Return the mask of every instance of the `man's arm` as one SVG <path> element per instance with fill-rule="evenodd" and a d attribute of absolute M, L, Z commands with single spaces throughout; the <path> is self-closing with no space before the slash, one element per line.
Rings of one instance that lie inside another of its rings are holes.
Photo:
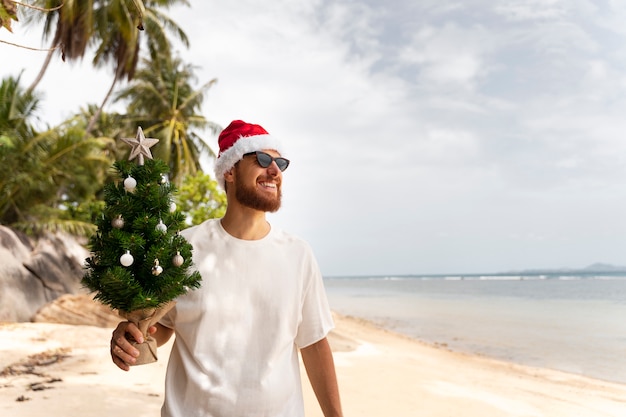
<path fill-rule="evenodd" d="M 340 400 L 338 386 L 332 353 L 327 338 L 325 338 L 301 350 L 302 359 L 310 382 L 325 417 L 343 417 Z"/>

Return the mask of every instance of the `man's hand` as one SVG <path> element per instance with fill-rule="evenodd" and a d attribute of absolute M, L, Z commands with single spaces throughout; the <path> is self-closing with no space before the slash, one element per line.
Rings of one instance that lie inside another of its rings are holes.
<path fill-rule="evenodd" d="M 134 364 L 140 353 L 130 342 L 129 340 L 134 340 L 138 343 L 144 343 L 144 338 L 141 332 L 136 325 L 127 321 L 118 324 L 112 335 L 110 351 L 113 362 L 122 370 L 127 371 L 130 369 L 130 365 Z M 152 334 L 158 330 L 153 326 L 149 328 L 149 333 Z"/>

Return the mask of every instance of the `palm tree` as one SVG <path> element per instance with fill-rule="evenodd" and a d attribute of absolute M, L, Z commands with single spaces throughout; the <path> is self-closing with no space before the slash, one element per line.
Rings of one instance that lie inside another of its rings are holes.
<path fill-rule="evenodd" d="M 9 77 L 3 79 L 0 85 L 0 134 L 4 139 L 3 146 L 0 150 L 6 150 L 11 137 L 23 138 L 33 136 L 34 130 L 31 124 L 31 120 L 33 120 L 40 101 L 39 97 L 30 91 L 24 92 L 20 85 L 21 73 L 17 78 Z"/>
<path fill-rule="evenodd" d="M 94 0 L 40 0 L 43 8 L 55 10 L 50 13 L 46 13 L 43 31 L 43 39 L 47 40 L 54 31 L 49 51 L 39 73 L 33 83 L 28 87 L 28 91 L 33 91 L 38 85 L 46 71 L 55 51 L 60 47 L 63 60 L 75 61 L 82 59 L 94 31 Z M 37 20 L 40 14 L 29 15 L 27 21 Z"/>
<path fill-rule="evenodd" d="M 11 175 L 0 176 L 0 223 L 34 234 L 47 230 L 63 230 L 76 234 L 87 234 L 92 232 L 94 227 L 88 213 L 81 216 L 81 205 L 93 203 L 97 192 L 112 162 L 109 152 L 102 152 L 114 144 L 111 139 L 102 138 L 83 140 L 85 122 L 78 119 L 71 119 L 59 127 L 39 132 L 33 127 L 31 121 L 35 118 L 38 100 L 37 95 L 30 91 L 24 91 L 19 85 L 19 79 L 8 78 L 3 80 L 0 86 L 0 129 L 3 133 L 0 139 L 0 166 Z"/>
<path fill-rule="evenodd" d="M 98 10 L 97 23 L 99 44 L 93 62 L 94 66 L 99 67 L 114 62 L 115 74 L 110 88 L 100 106 L 100 112 L 107 102 L 119 80 L 125 78 L 129 81 L 133 78 L 138 62 L 140 47 L 139 31 L 135 30 L 135 27 L 147 34 L 147 43 L 150 48 L 157 48 L 165 54 L 170 55 L 170 42 L 166 34 L 166 30 L 174 33 L 184 46 L 188 46 L 189 42 L 185 33 L 174 21 L 154 6 L 168 7 L 179 2 L 188 5 L 187 0 L 167 0 L 145 1 L 145 8 L 138 4 L 133 8 L 124 1 L 110 1 L 109 7 Z M 91 133 L 97 114 L 87 126 L 87 134 Z M 136 10 L 140 11 L 140 20 L 137 19 Z"/>
<path fill-rule="evenodd" d="M 132 83 L 115 97 L 115 101 L 128 100 L 127 113 L 129 120 L 137 126 L 141 126 L 145 134 L 161 140 L 155 148 L 155 156 L 167 162 L 170 167 L 171 180 L 179 186 L 185 176 L 201 171 L 200 158 L 203 152 L 214 158 L 215 154 L 202 138 L 197 131 L 207 129 L 215 133 L 221 129 L 218 125 L 209 121 L 200 113 L 205 92 L 218 80 L 214 79 L 195 89 L 192 84 L 196 79 L 191 65 L 184 64 L 180 58 L 162 54 L 151 48 L 151 59 L 144 59 Z"/>
<path fill-rule="evenodd" d="M 173 32 L 185 47 L 189 42 L 183 30 L 170 18 L 160 10 L 177 4 L 190 5 L 186 0 L 41 0 L 44 6 L 48 8 L 60 7 L 55 13 L 47 13 L 44 28 L 44 39 L 48 38 L 54 28 L 54 35 L 51 48 L 39 74 L 29 89 L 31 91 L 37 86 L 44 74 L 56 47 L 60 46 L 63 60 L 78 60 L 83 58 L 89 45 L 93 45 L 97 48 L 92 63 L 96 68 L 114 63 L 114 78 L 110 89 L 107 93 L 98 111 L 87 126 L 86 135 L 90 133 L 99 114 L 108 100 L 118 81 L 126 77 L 129 81 L 133 77 L 138 61 L 140 46 L 140 31 L 145 31 L 148 43 L 157 47 L 169 54 L 170 44 L 165 31 Z"/>
<path fill-rule="evenodd" d="M 19 200 L 19 195 L 23 192 L 24 186 L 22 179 L 24 172 L 20 171 L 20 165 L 36 155 L 24 152 L 22 145 L 37 135 L 31 123 L 34 119 L 40 98 L 32 92 L 23 90 L 20 86 L 21 73 L 17 78 L 9 77 L 3 79 L 0 85 L 0 149 L 0 163 L 5 173 L 0 179 L 0 223 L 10 224 L 16 221 L 22 214 L 24 207 Z M 38 193 L 34 191 L 31 196 L 33 202 L 39 200 Z M 36 171 L 33 175 L 37 175 Z"/>

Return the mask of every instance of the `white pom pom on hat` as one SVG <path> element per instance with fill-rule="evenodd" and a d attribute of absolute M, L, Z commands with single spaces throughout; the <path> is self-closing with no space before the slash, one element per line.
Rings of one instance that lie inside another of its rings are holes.
<path fill-rule="evenodd" d="M 282 154 L 282 143 L 273 137 L 260 125 L 247 123 L 241 120 L 234 120 L 221 132 L 218 138 L 219 152 L 214 168 L 216 179 L 222 188 L 225 188 L 224 174 L 230 170 L 238 161 L 242 159 L 244 154 L 262 150 L 274 150 Z"/>

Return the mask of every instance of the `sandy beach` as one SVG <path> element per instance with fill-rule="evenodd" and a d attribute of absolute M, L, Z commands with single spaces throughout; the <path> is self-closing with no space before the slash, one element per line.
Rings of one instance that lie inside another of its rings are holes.
<path fill-rule="evenodd" d="M 345 416 L 356 417 L 392 416 L 465 417 L 574 417 L 626 416 L 626 386 L 544 369 L 532 368 L 449 351 L 443 346 L 431 346 L 409 338 L 383 330 L 359 319 L 335 315 L 337 327 L 329 337 L 333 347 Z M 119 370 L 111 363 L 108 350 L 111 329 L 87 326 L 41 323 L 0 323 L 0 415 L 8 417 L 77 416 L 109 417 L 113 415 L 158 416 L 163 396 L 163 380 L 171 342 L 159 349 L 159 363 L 135 367 L 128 373 Z M 307 417 L 322 416 L 304 375 L 304 385 Z"/>

